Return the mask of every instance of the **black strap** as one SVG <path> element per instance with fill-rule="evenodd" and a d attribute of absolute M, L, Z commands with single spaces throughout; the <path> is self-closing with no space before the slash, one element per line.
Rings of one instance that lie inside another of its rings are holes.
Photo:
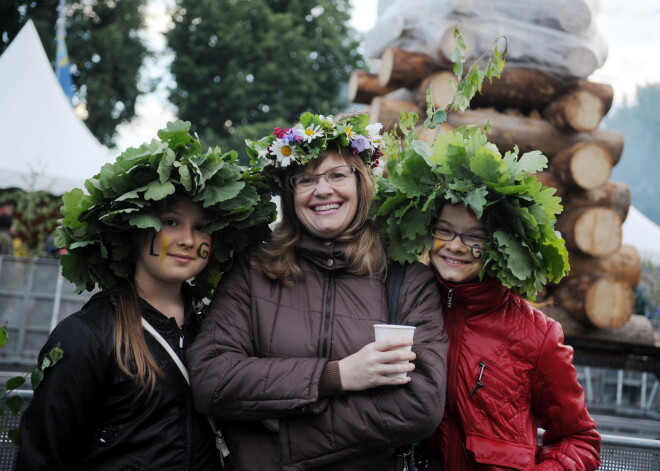
<path fill-rule="evenodd" d="M 389 324 L 397 324 L 398 303 L 399 293 L 408 264 L 401 264 L 392 260 L 388 265 L 387 274 L 386 285 L 388 301 Z"/>

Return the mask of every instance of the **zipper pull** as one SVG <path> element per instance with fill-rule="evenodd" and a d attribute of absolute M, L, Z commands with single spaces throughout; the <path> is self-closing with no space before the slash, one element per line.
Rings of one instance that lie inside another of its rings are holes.
<path fill-rule="evenodd" d="M 180 328 L 180 333 L 179 346 L 182 350 L 183 349 L 184 343 L 184 333 L 182 328 Z"/>
<path fill-rule="evenodd" d="M 486 364 L 484 361 L 480 361 L 479 365 L 480 365 L 481 369 L 478 378 L 474 387 L 471 392 L 470 392 L 468 397 L 471 398 L 476 392 L 479 388 L 483 387 L 483 382 L 481 381 Z"/>
<path fill-rule="evenodd" d="M 453 289 L 449 289 L 447 293 L 447 307 L 449 310 L 452 306 L 453 296 Z"/>

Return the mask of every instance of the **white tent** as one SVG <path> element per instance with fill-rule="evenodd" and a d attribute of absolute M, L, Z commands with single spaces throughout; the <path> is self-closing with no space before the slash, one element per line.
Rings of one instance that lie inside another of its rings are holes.
<path fill-rule="evenodd" d="M 0 188 L 15 187 L 31 190 L 45 190 L 57 195 L 76 187 L 82 187 L 84 180 L 96 174 L 103 164 L 109 161 L 109 151 L 97 141 L 74 111 L 59 83 L 44 50 L 34 24 L 29 20 L 0 58 Z"/>
<path fill-rule="evenodd" d="M 642 260 L 650 260 L 656 266 L 660 266 L 660 227 L 633 206 L 630 206 L 627 217 L 623 225 L 623 243 L 629 245 L 635 246 L 639 252 Z"/>

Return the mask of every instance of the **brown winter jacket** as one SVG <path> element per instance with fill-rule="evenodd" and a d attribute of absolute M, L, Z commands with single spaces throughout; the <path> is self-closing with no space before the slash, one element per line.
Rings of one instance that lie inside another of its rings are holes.
<path fill-rule="evenodd" d="M 225 433 L 230 450 L 229 469 L 246 471 L 277 470 L 400 470 L 394 448 L 428 436 L 441 421 L 444 408 L 448 341 L 443 329 L 439 295 L 431 270 L 420 264 L 409 266 L 401 288 L 399 302 L 399 323 L 417 326 L 413 348 L 417 356 L 411 382 L 401 386 L 382 387 L 360 392 L 340 392 L 339 378 L 335 378 L 335 388 L 319 387 L 320 380 L 338 372 L 335 363 L 374 341 L 373 325 L 387 321 L 387 301 L 384 282 L 346 273 L 343 244 L 306 237 L 298 248 L 299 264 L 305 275 L 290 288 L 268 279 L 251 267 L 246 259 L 240 259 L 220 283 L 211 310 L 188 354 L 193 393 L 198 411 L 216 418 Z M 279 419 L 279 433 L 269 431 L 262 423 L 263 419 Z"/>

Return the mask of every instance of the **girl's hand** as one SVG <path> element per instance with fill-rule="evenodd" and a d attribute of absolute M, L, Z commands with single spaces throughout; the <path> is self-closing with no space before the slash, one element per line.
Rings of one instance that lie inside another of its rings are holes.
<path fill-rule="evenodd" d="M 389 377 L 388 374 L 410 372 L 414 370 L 414 364 L 409 362 L 416 358 L 415 352 L 407 350 L 395 350 L 398 348 L 412 346 L 412 340 L 404 337 L 391 337 L 389 338 L 368 344 L 359 351 L 343 359 L 338 362 L 342 389 L 346 391 L 360 391 L 380 386 L 391 385 L 391 386 L 405 384 L 411 381 L 411 377 L 399 378 Z"/>

